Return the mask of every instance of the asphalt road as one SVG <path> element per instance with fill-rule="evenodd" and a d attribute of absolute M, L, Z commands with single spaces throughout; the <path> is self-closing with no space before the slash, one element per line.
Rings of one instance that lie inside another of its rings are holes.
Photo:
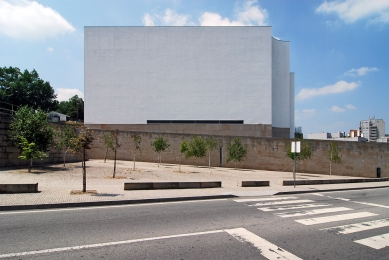
<path fill-rule="evenodd" d="M 312 194 L 198 201 L 117 206 L 25 211 L 0 212 L 0 259 L 234 259 L 389 259 L 389 189 L 365 190 L 341 192 L 327 192 Z"/>

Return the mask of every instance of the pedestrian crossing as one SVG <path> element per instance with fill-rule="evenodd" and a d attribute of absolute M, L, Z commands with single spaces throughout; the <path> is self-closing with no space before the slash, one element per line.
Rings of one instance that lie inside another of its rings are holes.
<path fill-rule="evenodd" d="M 331 224 L 342 221 L 359 221 L 369 217 L 376 217 L 380 214 L 365 211 L 359 212 L 352 212 L 354 209 L 346 207 L 336 207 L 328 203 L 322 203 L 312 200 L 292 196 L 290 197 L 276 197 L 262 198 L 240 199 L 234 199 L 235 202 L 243 203 L 251 207 L 255 207 L 260 211 L 272 213 L 276 216 L 283 218 L 291 218 L 296 222 L 304 225 L 311 226 L 322 224 Z M 323 228 L 319 229 L 332 234 L 341 235 L 345 235 L 364 231 L 389 227 L 389 218 L 386 218 L 338 226 Z M 389 233 L 388 233 L 362 239 L 354 240 L 354 242 L 375 249 L 381 249 L 389 246 Z M 325 214 L 325 216 L 320 216 L 320 214 Z"/>

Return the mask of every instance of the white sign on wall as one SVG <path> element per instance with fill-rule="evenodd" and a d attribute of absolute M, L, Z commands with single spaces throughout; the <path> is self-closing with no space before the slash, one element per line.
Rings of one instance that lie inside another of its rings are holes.
<path fill-rule="evenodd" d="M 301 141 L 296 141 L 298 142 L 292 142 L 291 145 L 291 152 L 294 153 L 300 153 L 301 151 Z"/>

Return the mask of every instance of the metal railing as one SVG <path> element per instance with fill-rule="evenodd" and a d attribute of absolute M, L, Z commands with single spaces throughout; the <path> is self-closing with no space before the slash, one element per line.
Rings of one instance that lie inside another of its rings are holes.
<path fill-rule="evenodd" d="M 0 113 L 11 114 L 12 116 L 19 106 L 15 105 L 5 102 L 0 101 Z"/>

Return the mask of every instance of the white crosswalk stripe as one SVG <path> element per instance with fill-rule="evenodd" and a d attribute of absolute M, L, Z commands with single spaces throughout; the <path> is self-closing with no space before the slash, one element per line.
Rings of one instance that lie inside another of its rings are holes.
<path fill-rule="evenodd" d="M 237 202 L 241 202 L 245 203 L 249 206 L 256 206 L 260 210 L 265 212 L 282 211 L 284 212 L 274 212 L 273 214 L 279 217 L 285 218 L 302 217 L 300 216 L 326 214 L 344 211 L 354 210 L 346 207 L 329 207 L 333 204 L 323 203 L 318 203 L 312 200 L 300 199 L 297 197 L 280 197 L 278 198 L 268 198 L 246 199 L 234 200 Z M 319 229 L 334 234 L 340 234 L 345 235 L 364 231 L 368 230 L 377 229 L 385 227 L 389 227 L 389 218 L 382 219 L 332 227 Z M 379 215 L 371 212 L 358 212 L 356 213 L 340 214 L 321 217 L 302 219 L 295 219 L 296 222 L 305 225 L 312 225 L 330 223 L 334 222 L 364 218 Z M 381 249 L 389 246 L 389 233 L 356 240 L 353 242 L 376 249 Z M 313 208 L 309 210 L 305 208 Z"/>
<path fill-rule="evenodd" d="M 372 248 L 377 249 L 381 249 L 385 247 L 389 246 L 389 233 L 385 234 L 384 234 L 367 238 L 359 240 L 353 241 L 355 242 Z"/>
<path fill-rule="evenodd" d="M 344 211 L 352 210 L 351 208 L 341 207 L 332 207 L 334 208 L 329 208 L 310 210 L 297 211 L 291 212 L 279 213 L 275 213 L 277 216 L 285 218 L 290 217 L 295 217 L 309 215 L 321 214 L 337 212 Z"/>
<path fill-rule="evenodd" d="M 321 229 L 327 231 L 332 232 L 336 234 L 347 234 L 359 232 L 374 229 L 385 227 L 389 227 L 389 218 L 385 219 L 382 219 L 365 222 L 353 224 L 327 228 Z"/>
<path fill-rule="evenodd" d="M 307 208 L 318 207 L 322 207 L 331 206 L 331 204 L 324 204 L 317 203 L 319 204 L 306 204 L 292 205 L 280 206 L 264 207 L 258 208 L 259 210 L 267 212 L 272 211 L 277 211 L 295 209 Z"/>
<path fill-rule="evenodd" d="M 353 213 L 347 214 L 335 215 L 323 217 L 305 219 L 295 220 L 295 221 L 305 225 L 311 225 L 327 223 L 331 222 L 347 220 L 361 218 L 373 216 L 379 215 L 378 214 L 367 212 L 360 212 L 358 213 Z"/>

